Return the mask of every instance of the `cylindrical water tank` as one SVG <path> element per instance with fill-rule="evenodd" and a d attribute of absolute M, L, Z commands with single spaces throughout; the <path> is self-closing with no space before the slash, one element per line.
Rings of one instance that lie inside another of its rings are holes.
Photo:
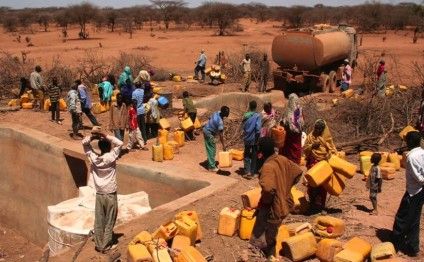
<path fill-rule="evenodd" d="M 352 44 L 349 35 L 342 31 L 334 31 L 332 32 L 325 32 L 317 34 L 313 34 L 308 32 L 288 32 L 274 38 L 272 46 L 272 53 L 273 59 L 281 68 L 292 68 L 296 65 L 299 70 L 305 70 L 312 71 L 348 57 L 352 48 Z"/>

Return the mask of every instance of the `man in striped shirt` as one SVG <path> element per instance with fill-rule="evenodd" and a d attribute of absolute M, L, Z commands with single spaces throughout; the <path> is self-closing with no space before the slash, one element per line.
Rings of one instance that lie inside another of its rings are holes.
<path fill-rule="evenodd" d="M 60 111 L 59 102 L 61 90 L 59 86 L 58 85 L 58 81 L 56 77 L 54 77 L 51 84 L 50 84 L 48 88 L 48 92 L 51 104 L 50 111 L 51 109 L 52 115 L 51 121 L 61 125 L 62 124 L 60 120 Z"/>

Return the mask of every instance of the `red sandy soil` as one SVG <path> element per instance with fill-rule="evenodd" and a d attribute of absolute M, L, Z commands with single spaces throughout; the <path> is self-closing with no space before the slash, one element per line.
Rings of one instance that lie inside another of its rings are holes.
<path fill-rule="evenodd" d="M 38 25 L 32 25 L 36 34 L 28 34 L 22 33 L 22 43 L 17 43 L 16 38 L 19 33 L 4 33 L 0 35 L 0 49 L 10 52 L 20 57 L 22 51 L 29 52 L 28 58 L 33 59 L 41 65 L 48 66 L 54 58 L 59 57 L 63 63 L 71 65 L 77 62 L 84 55 L 86 50 L 94 51 L 104 58 L 115 57 L 121 52 L 135 53 L 140 52 L 148 57 L 154 66 L 184 74 L 191 74 L 200 49 L 204 48 L 209 59 L 209 63 L 213 62 L 215 56 L 220 50 L 229 55 L 243 51 L 245 45 L 271 54 L 271 44 L 274 37 L 281 33 L 278 22 L 267 22 L 258 24 L 244 18 L 240 23 L 245 31 L 235 33 L 235 35 L 222 37 L 215 36 L 216 31 L 212 29 L 195 27 L 188 31 L 174 29 L 167 31 L 160 30 L 155 26 L 152 37 L 149 26 L 134 33 L 133 38 L 129 40 L 129 34 L 123 32 L 119 29 L 112 33 L 105 29 L 96 32 L 94 28 L 89 29 L 91 39 L 85 40 L 77 40 L 78 27 L 73 27 L 68 30 L 69 41 L 63 43 L 60 28 L 51 26 L 48 32 L 43 32 Z M 363 44 L 360 48 L 361 54 L 370 54 L 377 62 L 381 53 L 385 53 L 387 67 L 389 71 L 389 75 L 394 84 L 415 84 L 411 78 L 411 72 L 410 68 L 413 61 L 422 61 L 424 53 L 424 39 L 419 39 L 417 44 L 412 44 L 412 31 L 388 31 L 387 34 L 363 34 Z M 34 47 L 27 47 L 24 40 L 26 36 L 30 37 Z M 353 77 L 360 83 L 362 72 Z M 98 47 L 101 42 L 102 48 Z M 381 39 L 385 36 L 386 40 Z"/>
<path fill-rule="evenodd" d="M 180 31 L 173 30 L 166 32 L 154 30 L 155 37 L 150 36 L 150 30 L 137 31 L 131 40 L 126 33 L 95 32 L 91 30 L 90 35 L 96 39 L 83 41 L 73 40 L 62 43 L 59 29 L 52 27 L 50 33 L 39 32 L 30 35 L 35 46 L 28 49 L 24 43 L 18 44 L 10 34 L 0 34 L 0 49 L 19 55 L 22 50 L 30 51 L 29 57 L 35 59 L 43 65 L 48 65 L 55 56 L 59 55 L 64 63 L 69 64 L 75 63 L 84 53 L 84 49 L 95 49 L 105 57 L 116 56 L 120 51 L 133 52 L 140 49 L 151 59 L 153 65 L 181 73 L 189 74 L 200 49 L 205 48 L 210 60 L 220 50 L 224 50 L 227 54 L 242 51 L 244 43 L 269 52 L 273 38 L 280 30 L 272 26 L 279 24 L 271 22 L 256 24 L 244 19 L 241 23 L 246 30 L 234 36 L 215 37 L 212 30 Z M 378 216 L 371 216 L 365 211 L 370 205 L 364 183 L 359 175 L 348 181 L 346 191 L 339 197 L 331 197 L 328 206 L 334 211 L 332 215 L 343 218 L 347 224 L 347 230 L 341 240 L 346 240 L 354 236 L 360 236 L 374 243 L 386 240 L 393 223 L 395 213 L 405 189 L 404 170 L 401 170 L 393 181 L 384 181 L 383 191 L 379 196 L 380 212 Z M 219 211 L 225 206 L 241 207 L 240 194 L 257 184 L 257 180 L 246 181 L 234 172 L 242 163 L 238 162 L 231 170 L 231 177 L 241 181 L 233 187 L 187 205 L 184 209 L 196 210 L 199 214 L 204 233 L 204 237 L 199 248 L 205 255 L 213 255 L 216 261 L 236 261 L 247 248 L 247 243 L 235 237 L 231 238 L 218 236 L 216 232 Z M 377 61 L 382 51 L 386 53 L 387 61 L 391 82 L 395 83 L 414 84 L 410 69 L 412 61 L 423 59 L 424 40 L 419 39 L 417 44 L 412 44 L 412 35 L 405 36 L 405 32 L 389 32 L 386 37 L 386 42 L 382 41 L 382 35 L 364 35 L 361 51 L 371 53 Z M 70 118 L 68 113 L 63 112 L 64 124 L 59 126 L 49 121 L 50 114 L 44 112 L 36 113 L 30 111 L 22 110 L 14 113 L 0 114 L 0 122 L 18 123 L 69 140 Z M 41 256 L 41 248 L 33 245 L 10 229 L 0 228 L 0 261 L 37 261 Z M 215 175 L 204 171 L 198 164 L 204 160 L 203 138 L 198 136 L 197 141 L 188 143 L 174 160 L 163 163 L 163 168 L 171 168 L 175 165 L 183 165 L 187 172 L 196 172 L 200 175 Z M 147 229 L 151 231 L 173 215 L 152 217 L 147 221 L 141 218 L 134 222 L 117 228 L 115 232 L 125 234 L 119 240 L 118 251 L 122 253 L 125 261 L 126 245 L 137 232 Z M 164 86 L 175 91 L 187 88 L 198 96 L 203 96 L 219 93 L 222 89 L 203 85 L 166 82 Z M 152 152 L 133 152 L 123 157 L 121 161 L 136 162 L 147 165 L 156 165 L 150 160 Z M 107 261 L 107 257 L 96 253 L 90 240 L 77 261 Z M 286 221 L 312 221 L 313 217 L 290 215 Z M 74 251 L 51 261 L 69 261 Z M 237 90 L 238 84 L 223 85 L 225 92 Z M 421 250 L 424 250 L 423 218 L 422 220 L 421 235 Z M 107 123 L 107 113 L 98 116 L 102 123 Z M 76 37 L 78 29 L 74 28 L 69 33 L 71 37 Z M 360 72 L 354 80 L 357 85 L 361 83 Z M 397 60 L 398 70 L 392 67 Z M 249 261 L 259 261 L 252 256 Z M 357 161 L 357 156 L 353 156 L 352 161 Z M 100 41 L 104 48 L 98 48 Z"/>
<path fill-rule="evenodd" d="M 343 218 L 347 225 L 347 230 L 341 239 L 346 240 L 354 236 L 360 236 L 374 243 L 386 240 L 390 232 L 396 211 L 405 188 L 404 170 L 401 170 L 393 181 L 384 181 L 383 192 L 378 196 L 379 200 L 380 212 L 378 216 L 370 216 L 366 210 L 371 207 L 368 197 L 368 193 L 359 174 L 347 182 L 347 187 L 344 193 L 339 197 L 331 197 L 328 203 L 331 215 Z M 241 208 L 240 194 L 256 185 L 258 180 L 246 181 L 234 171 L 243 164 L 237 161 L 231 169 L 231 177 L 240 181 L 234 187 L 222 191 L 188 205 L 183 209 L 190 210 L 195 210 L 199 213 L 205 237 L 198 248 L 206 255 L 212 254 L 216 261 L 232 261 L 238 259 L 240 255 L 246 252 L 248 243 L 236 237 L 231 238 L 218 236 L 216 232 L 219 211 L 226 206 Z M 64 139 L 69 139 L 67 130 L 71 127 L 69 113 L 63 112 L 64 124 L 60 126 L 49 121 L 49 113 L 45 112 L 36 113 L 28 110 L 22 110 L 17 112 L 0 115 L 0 122 L 12 122 L 19 123 Z M 165 170 L 176 165 L 181 166 L 189 172 L 197 172 L 199 176 L 208 175 L 215 175 L 205 171 L 199 164 L 204 158 L 203 140 L 200 135 L 196 142 L 187 143 L 173 161 L 164 162 L 159 166 Z M 41 248 L 28 244 L 26 240 L 8 229 L 4 229 L 7 233 L 4 237 L 4 241 L 0 241 L 0 251 L 6 254 L 6 259 L 17 257 L 24 255 L 23 261 L 33 261 L 41 257 Z M 149 217 L 149 221 L 141 218 L 128 224 L 116 228 L 115 232 L 125 234 L 119 240 L 118 251 L 126 258 L 126 245 L 137 232 L 144 230 L 152 231 L 161 223 L 166 222 L 173 214 L 164 214 L 159 216 Z M 136 151 L 124 156 L 120 161 L 136 162 L 142 165 L 158 167 L 158 164 L 151 161 L 151 152 Z M 107 261 L 107 256 L 97 254 L 94 250 L 93 244 L 90 240 L 80 255 L 78 261 Z M 302 221 L 312 221 L 315 216 L 290 215 L 285 222 Z M 65 255 L 54 259 L 51 261 L 68 261 L 76 250 L 72 250 Z M 424 222 L 422 218 L 421 239 L 421 250 L 424 250 Z M 107 114 L 97 115 L 102 123 L 107 123 Z M 357 162 L 357 156 L 352 156 L 352 161 Z M 253 256 L 250 261 L 257 261 Z M 153 142 L 149 142 L 150 147 Z"/>

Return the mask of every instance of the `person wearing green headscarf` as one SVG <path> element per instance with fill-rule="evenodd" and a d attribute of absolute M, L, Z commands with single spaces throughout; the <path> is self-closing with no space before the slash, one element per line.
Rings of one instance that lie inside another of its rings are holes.
<path fill-rule="evenodd" d="M 131 83 L 133 82 L 132 72 L 130 67 L 128 66 L 126 66 L 120 76 L 118 81 L 118 85 L 119 89 L 125 85 L 128 79 L 132 82 Z"/>

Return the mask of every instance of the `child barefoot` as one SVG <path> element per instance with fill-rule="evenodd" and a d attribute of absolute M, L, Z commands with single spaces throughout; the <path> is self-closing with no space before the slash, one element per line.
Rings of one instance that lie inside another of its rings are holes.
<path fill-rule="evenodd" d="M 377 153 L 374 153 L 371 157 L 371 161 L 372 165 L 369 176 L 367 182 L 367 187 L 370 191 L 370 198 L 373 208 L 373 210 L 369 213 L 372 215 L 377 215 L 378 213 L 377 198 L 377 194 L 381 192 L 382 179 L 381 174 L 380 168 L 378 165 L 381 160 L 381 154 Z"/>

